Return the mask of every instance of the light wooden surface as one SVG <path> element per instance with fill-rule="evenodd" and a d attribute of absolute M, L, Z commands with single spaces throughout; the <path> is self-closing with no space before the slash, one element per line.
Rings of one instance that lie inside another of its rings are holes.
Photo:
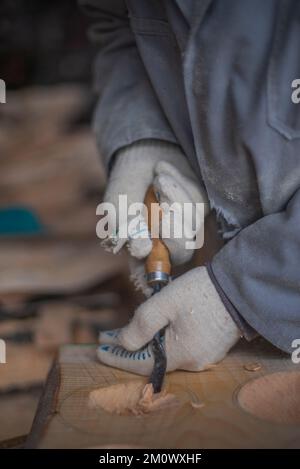
<path fill-rule="evenodd" d="M 43 383 L 47 375 L 52 359 L 53 355 L 37 349 L 33 344 L 27 343 L 22 343 L 18 344 L 8 341 L 7 340 L 6 349 L 6 363 L 0 365 L 0 391 L 3 393 L 13 389 L 25 389 Z"/>
<path fill-rule="evenodd" d="M 28 392 L 13 394 L 1 395 L 0 402 L 1 425 L 0 426 L 0 449 L 1 449 L 4 441 L 8 440 L 28 434 L 30 430 L 34 416 L 35 415 L 38 403 L 40 390 L 34 388 L 32 391 Z"/>
<path fill-rule="evenodd" d="M 40 238 L 22 240 L 2 240 L 0 248 L 1 263 L 0 268 L 0 300 L 3 295 L 25 295 L 54 294 L 79 294 L 87 288 L 91 288 L 122 273 L 127 273 L 127 259 L 124 253 L 117 256 L 107 252 L 102 248 L 98 239 L 79 239 L 75 240 L 48 238 Z"/>
<path fill-rule="evenodd" d="M 166 448 L 291 448 L 300 447 L 300 424 L 283 424 L 261 419 L 246 412 L 239 406 L 237 397 L 239 389 L 247 382 L 265 375 L 278 372 L 300 372 L 300 366 L 292 363 L 289 357 L 265 343 L 261 338 L 251 344 L 242 342 L 235 347 L 224 361 L 210 370 L 197 373 L 179 371 L 169 374 L 166 381 L 168 390 L 176 394 L 182 402 L 180 406 L 143 417 L 125 416 L 114 416 L 101 411 L 90 410 L 87 404 L 89 394 L 92 389 L 140 378 L 135 375 L 101 365 L 95 360 L 95 346 L 67 346 L 63 347 L 51 373 L 26 447 L 52 448 L 119 447 Z M 190 402 L 203 403 L 202 407 L 194 408 Z M 300 407 L 300 392 L 295 405 Z M 250 365 L 256 362 L 260 363 L 260 367 Z M 257 370 L 248 372 L 246 367 Z M 259 391 L 255 397 L 259 400 Z"/>

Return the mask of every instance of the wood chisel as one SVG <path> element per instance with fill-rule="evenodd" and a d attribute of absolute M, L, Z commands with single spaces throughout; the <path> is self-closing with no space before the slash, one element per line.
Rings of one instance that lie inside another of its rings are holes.
<path fill-rule="evenodd" d="M 169 282 L 171 271 L 171 266 L 169 252 L 167 247 L 159 237 L 152 237 L 152 249 L 146 260 L 145 266 L 147 283 L 153 290 L 153 294 L 158 292 Z M 156 333 L 151 343 L 154 357 L 154 367 L 149 382 L 152 384 L 154 393 L 158 393 L 161 391 L 167 366 L 167 360 L 163 341 L 164 333 L 164 329 Z M 161 216 L 161 211 L 153 186 L 150 186 L 145 197 L 145 203 L 148 213 L 148 228 L 150 233 L 154 232 L 158 233 L 158 227 L 151 226 L 156 222 L 160 220 Z"/>

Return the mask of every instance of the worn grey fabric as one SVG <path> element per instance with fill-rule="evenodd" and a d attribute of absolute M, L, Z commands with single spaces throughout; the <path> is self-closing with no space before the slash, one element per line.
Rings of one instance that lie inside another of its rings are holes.
<path fill-rule="evenodd" d="M 300 78 L 300 2 L 295 0 L 196 0 L 190 3 L 194 14 L 189 16 L 186 7 L 180 8 L 180 0 L 80 0 L 99 16 L 92 36 L 100 43 L 100 51 L 96 66 L 96 85 L 100 95 L 95 121 L 95 127 L 101 151 L 108 165 L 118 148 L 144 138 L 157 138 L 179 143 L 208 193 L 210 203 L 217 213 L 222 233 L 227 242 L 211 263 L 210 270 L 220 289 L 244 320 L 275 345 L 286 351 L 291 351 L 292 340 L 300 337 L 300 106 L 291 101 L 293 79 Z"/>

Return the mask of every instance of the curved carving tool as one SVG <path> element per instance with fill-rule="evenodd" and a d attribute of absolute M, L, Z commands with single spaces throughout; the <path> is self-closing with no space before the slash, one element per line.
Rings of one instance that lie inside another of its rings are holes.
<path fill-rule="evenodd" d="M 153 289 L 153 294 L 159 292 L 163 286 L 167 284 L 169 280 L 171 271 L 171 266 L 168 248 L 165 245 L 159 237 L 159 227 L 153 225 L 159 222 L 161 215 L 161 210 L 152 186 L 150 186 L 145 197 L 145 202 L 148 212 L 148 227 L 151 234 L 155 233 L 156 237 L 152 237 L 152 243 L 153 245 L 151 253 L 147 257 L 145 266 L 147 282 Z M 164 330 L 162 330 L 156 333 L 152 341 L 152 347 L 154 358 L 154 366 L 149 382 L 152 384 L 154 393 L 157 393 L 161 391 L 165 374 L 166 373 L 167 361 L 165 350 L 163 342 Z"/>

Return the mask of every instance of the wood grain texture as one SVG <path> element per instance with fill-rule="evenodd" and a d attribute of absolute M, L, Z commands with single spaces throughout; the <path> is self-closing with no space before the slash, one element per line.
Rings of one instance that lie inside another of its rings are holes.
<path fill-rule="evenodd" d="M 100 410 L 91 410 L 88 406 L 88 400 L 91 390 L 98 388 L 140 379 L 138 376 L 105 366 L 96 361 L 94 346 L 66 346 L 61 349 L 56 368 L 59 372 L 59 387 L 49 413 L 45 412 L 42 400 L 36 419 L 37 424 L 33 426 L 28 445 L 41 448 L 123 447 L 164 448 L 289 448 L 300 447 L 300 425 L 275 423 L 254 416 L 242 409 L 238 402 L 237 395 L 242 386 L 254 379 L 276 372 L 300 372 L 300 365 L 294 365 L 288 356 L 280 352 L 260 339 L 251 344 L 240 342 L 222 363 L 207 371 L 195 373 L 179 371 L 167 375 L 166 384 L 167 390 L 175 394 L 183 404 L 173 409 L 166 409 L 144 417 L 112 415 Z M 258 371 L 246 371 L 244 364 L 258 362 L 262 365 Z M 46 389 L 53 389 L 53 377 L 50 376 Z M 298 394 L 298 405 L 300 405 L 300 398 Z M 259 391 L 255 398 L 259 399 Z"/>
<path fill-rule="evenodd" d="M 242 408 L 256 416 L 262 418 L 271 422 L 293 424 L 300 424 L 300 372 L 282 372 L 274 373 L 252 380 L 244 385 L 238 394 L 238 401 Z"/>
<path fill-rule="evenodd" d="M 7 392 L 14 389 L 24 389 L 43 383 L 50 367 L 53 355 L 37 350 L 35 346 L 29 343 L 20 344 L 16 344 L 12 342 L 7 342 L 6 353 L 6 364 L 1 365 L 0 376 L 0 392 Z"/>
<path fill-rule="evenodd" d="M 14 393 L 9 393 L 6 395 L 1 394 L 0 401 L 0 413 L 1 417 L 0 434 L 0 449 L 11 446 L 16 446 L 13 441 L 7 441 L 23 435 L 28 435 L 36 412 L 40 394 L 40 390 L 37 389 L 30 392 Z"/>
<path fill-rule="evenodd" d="M 1 263 L 0 268 L 0 299 L 5 295 L 73 294 L 79 294 L 90 288 L 112 278 L 118 274 L 127 273 L 127 262 L 126 255 L 114 255 L 105 251 L 101 246 L 99 240 L 80 239 L 80 240 L 57 239 L 49 237 L 49 238 L 38 238 L 23 240 L 2 240 L 0 248 Z"/>

